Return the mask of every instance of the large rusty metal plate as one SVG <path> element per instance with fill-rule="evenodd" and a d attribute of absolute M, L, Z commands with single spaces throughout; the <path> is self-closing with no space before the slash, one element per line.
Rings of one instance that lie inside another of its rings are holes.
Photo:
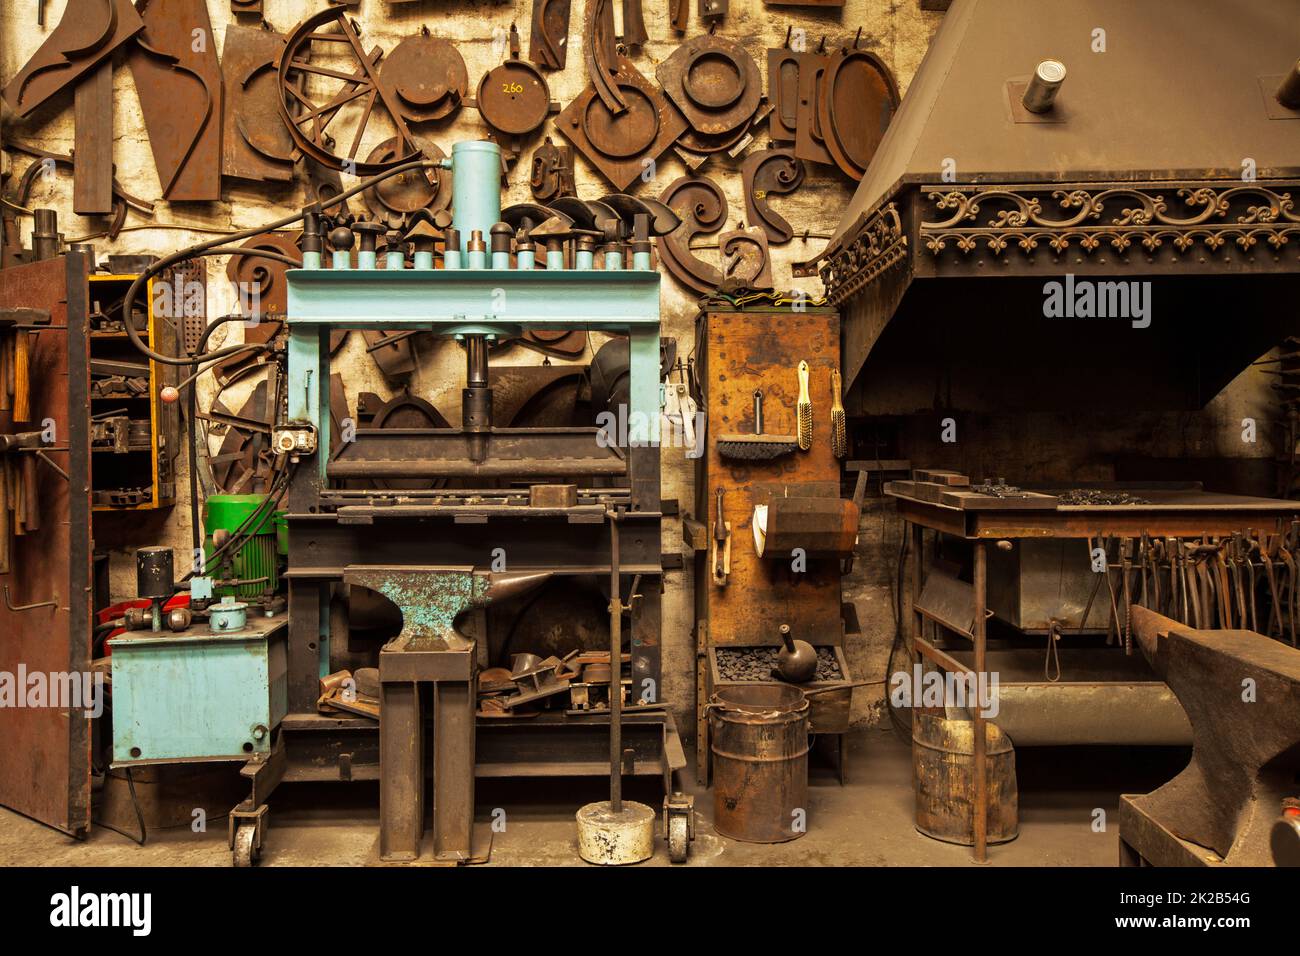
<path fill-rule="evenodd" d="M 704 35 L 687 41 L 656 68 L 656 75 L 665 93 L 680 110 L 693 130 L 705 136 L 714 137 L 722 136 L 744 126 L 757 108 L 762 95 L 761 75 L 757 64 L 740 43 L 720 36 Z"/>
<path fill-rule="evenodd" d="M 615 115 L 600 98 L 594 86 L 590 85 L 560 113 L 556 120 L 557 129 L 620 191 L 626 190 L 641 174 L 647 160 L 654 160 L 687 129 L 686 120 L 664 95 L 625 58 L 619 57 L 619 71 L 611 78 L 626 103 L 626 110 Z"/>
<path fill-rule="evenodd" d="M 462 56 L 451 41 L 425 32 L 403 39 L 382 62 L 380 78 L 394 93 L 397 107 L 408 122 L 417 123 L 434 121 L 446 118 L 458 110 L 468 93 L 468 72 Z"/>
<path fill-rule="evenodd" d="M 142 9 L 145 26 L 128 56 L 164 198 L 170 201 L 215 201 L 221 199 L 221 127 L 223 88 L 214 35 L 203 0 L 154 0 Z"/>
<path fill-rule="evenodd" d="M 294 145 L 277 107 L 277 63 L 284 46 L 284 36 L 267 29 L 231 23 L 226 28 L 221 64 L 226 98 L 222 124 L 223 154 L 222 173 L 227 176 L 246 180 L 287 182 L 293 179 Z"/>
<path fill-rule="evenodd" d="M 829 58 L 820 53 L 806 52 L 795 54 L 798 61 L 798 99 L 796 109 L 795 155 L 801 160 L 827 165 L 834 165 L 834 159 L 825 143 L 826 135 L 819 107 L 826 88 L 825 77 Z"/>
<path fill-rule="evenodd" d="M 84 75 L 143 29 L 144 23 L 129 0 L 69 0 L 63 17 L 38 50 L 3 90 L 3 97 L 21 118 L 29 116 L 47 101 Z"/>
<path fill-rule="evenodd" d="M 768 48 L 767 65 L 768 98 L 773 107 L 769 122 L 769 137 L 773 143 L 792 143 L 796 141 L 800 63 L 799 54 L 787 48 Z"/>
<path fill-rule="evenodd" d="M 75 254 L 0 271 L 0 306 L 36 308 L 51 312 L 50 328 L 31 337 L 30 370 L 33 422 L 53 420 L 61 451 L 47 451 L 49 458 L 70 476 L 66 482 L 38 461 L 40 529 L 14 536 L 10 573 L 0 574 L 0 594 L 7 593 L 9 600 L 0 600 L 0 672 L 37 674 L 74 676 L 80 692 L 91 664 L 91 580 L 88 392 L 87 257 Z M 90 724 L 84 699 L 75 706 L 48 706 L 0 706 L 0 804 L 69 834 L 84 834 L 90 827 Z M 12 423 L 10 411 L 0 413 L 0 434 L 31 429 L 30 425 Z M 54 605 L 24 610 L 9 608 L 54 601 Z"/>
<path fill-rule="evenodd" d="M 818 105 L 819 126 L 827 149 L 841 170 L 852 179 L 860 180 L 885 133 L 900 102 L 897 84 L 888 68 L 878 57 L 866 50 L 845 48 L 829 56 L 824 79 L 824 85 Z"/>
<path fill-rule="evenodd" d="M 564 69 L 567 59 L 567 44 L 570 15 L 570 0 L 534 0 L 529 50 L 529 59 L 541 67 L 560 70 Z"/>

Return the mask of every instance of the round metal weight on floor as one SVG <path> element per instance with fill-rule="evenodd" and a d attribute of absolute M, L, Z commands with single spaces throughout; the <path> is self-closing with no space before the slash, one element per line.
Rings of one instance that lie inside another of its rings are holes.
<path fill-rule="evenodd" d="M 577 814 L 579 854 L 584 861 L 600 865 L 621 865 L 641 862 L 651 857 L 654 851 L 656 814 L 650 807 L 640 803 L 624 800 L 620 813 L 613 813 L 609 800 L 584 805 Z"/>

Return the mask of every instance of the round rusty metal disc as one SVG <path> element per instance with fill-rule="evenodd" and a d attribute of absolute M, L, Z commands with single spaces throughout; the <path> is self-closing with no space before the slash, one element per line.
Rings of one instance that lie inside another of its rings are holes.
<path fill-rule="evenodd" d="M 585 135 L 592 146 L 600 152 L 610 157 L 625 158 L 638 155 L 646 151 L 655 140 L 659 131 L 659 116 L 654 102 L 646 92 L 629 83 L 618 83 L 628 108 L 615 117 L 597 96 L 588 103 L 582 119 Z"/>
<path fill-rule="evenodd" d="M 736 102 L 744 92 L 745 70 L 740 58 L 732 51 L 719 48 L 703 48 L 695 51 L 689 58 L 682 75 L 683 90 L 694 102 L 706 109 L 726 109 Z"/>
<path fill-rule="evenodd" d="M 435 212 L 449 207 L 451 196 L 449 177 L 436 169 L 408 171 L 388 178 L 363 194 L 367 205 L 376 216 L 384 219 L 390 214 L 406 215 L 425 208 Z M 394 137 L 376 146 L 367 159 L 371 164 L 388 162 L 401 146 L 399 140 Z M 445 153 L 435 144 L 427 144 L 421 149 L 425 158 L 435 160 L 445 159 Z"/>
<path fill-rule="evenodd" d="M 686 41 L 656 68 L 656 75 L 664 92 L 683 114 L 694 132 L 704 137 L 721 137 L 745 127 L 757 109 L 762 97 L 762 78 L 758 65 L 742 45 L 728 38 L 704 34 Z"/>
<path fill-rule="evenodd" d="M 550 95 L 548 86 L 541 74 L 531 63 L 517 59 L 509 59 L 486 74 L 480 82 L 477 95 L 478 108 L 487 124 L 501 133 L 519 136 L 533 131 L 544 123 L 549 113 Z"/>
<path fill-rule="evenodd" d="M 381 63 L 380 78 L 394 93 L 403 117 L 411 122 L 427 122 L 443 119 L 455 112 L 468 94 L 468 72 L 462 56 L 450 41 L 436 36 L 421 34 L 403 39 Z"/>
<path fill-rule="evenodd" d="M 892 74 L 880 59 L 866 50 L 843 50 L 832 57 L 824 78 L 826 92 L 820 103 L 820 123 L 827 149 L 843 172 L 852 178 L 860 180 L 886 131 L 899 103 L 899 93 Z"/>

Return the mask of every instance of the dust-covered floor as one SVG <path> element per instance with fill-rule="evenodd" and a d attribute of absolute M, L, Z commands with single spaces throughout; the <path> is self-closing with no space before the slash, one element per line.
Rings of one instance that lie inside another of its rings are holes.
<path fill-rule="evenodd" d="M 688 866 L 973 865 L 969 848 L 933 841 L 914 830 L 910 748 L 889 730 L 877 728 L 850 735 L 847 785 L 840 786 L 831 767 L 815 761 L 810 775 L 808 832 L 803 838 L 781 845 L 744 844 L 718 836 L 711 827 L 711 793 L 696 788 L 692 772 L 680 774 L 679 783 L 695 794 L 701 818 Z M 1020 834 L 1017 840 L 990 849 L 991 865 L 1046 866 L 1114 866 L 1117 861 L 1116 810 L 1120 793 L 1149 791 L 1174 775 L 1187 761 L 1188 751 L 1147 748 L 1026 749 L 1018 753 Z M 260 866 L 378 865 L 378 791 L 376 783 L 283 786 L 270 799 L 270 826 Z M 503 830 L 494 835 L 490 866 L 586 866 L 577 856 L 574 814 L 583 803 L 608 798 L 607 780 L 487 780 L 479 783 L 476 802 L 479 820 L 503 822 Z M 79 866 L 230 866 L 225 820 L 212 821 L 204 834 L 187 827 L 150 831 L 145 847 L 97 825 L 86 842 L 76 841 L 17 814 L 0 809 L 0 864 Z M 659 808 L 663 797 L 655 783 L 640 779 L 625 788 L 625 796 Z M 648 866 L 671 866 L 662 840 Z"/>

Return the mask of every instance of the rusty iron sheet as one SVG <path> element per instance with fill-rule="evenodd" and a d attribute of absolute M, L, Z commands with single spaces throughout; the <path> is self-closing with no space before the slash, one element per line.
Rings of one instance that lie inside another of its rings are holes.
<path fill-rule="evenodd" d="M 439 168 L 407 171 L 389 178 L 363 193 L 364 200 L 375 217 L 387 222 L 426 208 L 434 212 L 448 208 L 451 200 L 451 176 Z M 373 163 L 387 162 L 399 147 L 398 139 L 394 137 L 378 145 L 367 160 Z M 445 158 L 443 150 L 435 144 L 425 143 L 421 149 L 424 157 L 431 160 L 441 160 Z"/>
<path fill-rule="evenodd" d="M 215 40 L 203 0 L 151 0 L 141 9 L 145 27 L 127 57 L 137 91 L 163 195 L 168 201 L 214 201 L 220 199 L 221 151 L 222 81 Z"/>
<path fill-rule="evenodd" d="M 485 122 L 494 130 L 507 136 L 518 137 L 533 132 L 545 122 L 551 107 L 549 87 L 540 70 L 530 62 L 520 58 L 520 42 L 516 27 L 512 23 L 509 42 L 509 55 L 503 63 L 484 75 L 478 87 L 476 104 Z"/>
<path fill-rule="evenodd" d="M 769 122 L 769 137 L 773 143 L 795 143 L 797 134 L 800 60 L 799 55 L 787 47 L 771 48 L 767 51 L 768 98 L 773 107 Z"/>
<path fill-rule="evenodd" d="M 796 120 L 795 155 L 802 160 L 827 165 L 834 165 L 834 159 L 825 143 L 826 133 L 822 126 L 820 104 L 825 92 L 825 78 L 829 60 L 820 47 L 818 52 L 795 53 L 798 60 L 798 99 L 796 109 Z"/>
<path fill-rule="evenodd" d="M 556 127 L 619 191 L 626 190 L 645 170 L 647 161 L 656 160 L 686 129 L 686 120 L 657 87 L 641 74 L 629 60 L 619 57 L 619 71 L 613 79 L 625 104 L 623 111 L 615 114 L 606 106 L 593 85 L 589 85 L 556 119 Z"/>
<path fill-rule="evenodd" d="M 861 180 L 899 105 L 900 99 L 896 81 L 886 65 L 875 54 L 855 47 L 842 48 L 829 57 L 818 107 L 818 125 L 823 135 L 825 147 L 841 170 L 854 181 Z"/>
<path fill-rule="evenodd" d="M 771 290 L 773 286 L 770 257 L 767 236 L 761 228 L 755 226 L 733 230 L 719 235 L 719 245 L 722 257 L 725 287 L 737 289 L 758 290 Z"/>
<path fill-rule="evenodd" d="M 74 186 L 73 209 L 79 215 L 108 215 L 113 210 L 113 118 L 112 61 L 106 59 L 77 82 L 75 93 Z"/>
<path fill-rule="evenodd" d="M 723 137 L 738 129 L 744 129 L 758 107 L 763 92 L 761 75 L 757 64 L 740 43 L 728 38 L 706 34 L 686 41 L 656 68 L 656 75 L 665 93 L 684 115 L 692 130 L 705 137 Z"/>
<path fill-rule="evenodd" d="M 685 33 L 689 25 L 690 7 L 689 0 L 669 0 L 669 19 L 673 30 L 678 33 Z"/>
<path fill-rule="evenodd" d="M 426 27 L 420 33 L 402 40 L 383 61 L 380 70 L 380 78 L 391 90 L 402 116 L 410 123 L 430 122 L 448 118 L 458 110 L 468 94 L 469 84 L 467 68 L 461 55 L 451 41 L 430 34 Z"/>
<path fill-rule="evenodd" d="M 230 0 L 230 9 L 232 14 L 237 15 L 245 15 L 256 16 L 260 19 L 263 13 L 263 0 Z"/>
<path fill-rule="evenodd" d="M 3 97 L 20 117 L 28 117 L 46 102 L 87 73 L 143 29 L 144 23 L 129 0 L 69 0 L 63 17 L 38 50 L 3 90 Z"/>
<path fill-rule="evenodd" d="M 291 182 L 296 150 L 278 108 L 278 76 L 276 69 L 286 39 L 265 27 L 251 27 L 233 23 L 227 26 L 222 54 L 222 65 L 225 100 L 222 129 L 223 147 L 222 173 L 228 177 L 257 181 Z"/>
<path fill-rule="evenodd" d="M 529 59 L 540 67 L 558 70 L 564 69 L 567 59 L 567 42 L 570 19 L 571 0 L 534 0 L 533 5 L 529 52 Z"/>
<path fill-rule="evenodd" d="M 373 175 L 419 157 L 419 147 L 410 132 L 396 94 L 379 77 L 379 65 L 385 51 L 378 47 L 365 51 L 357 28 L 344 7 L 332 6 L 308 17 L 290 33 L 279 62 L 279 109 L 297 148 L 321 166 L 362 176 Z M 358 158 L 373 120 L 376 128 L 384 124 L 375 117 L 385 115 L 399 142 L 396 159 L 377 166 Z M 328 128 L 342 114 L 353 118 L 346 148 L 342 152 Z M 310 92 L 308 78 L 317 86 L 332 82 L 338 85 L 329 91 Z M 351 65 L 335 65 L 340 56 L 350 58 Z M 322 47 L 322 56 L 313 63 L 316 45 Z"/>
<path fill-rule="evenodd" d="M 648 39 L 648 34 L 645 24 L 642 0 L 622 0 L 622 18 L 623 32 L 621 37 L 623 44 L 627 47 L 635 49 L 644 45 Z"/>
<path fill-rule="evenodd" d="M 697 8 L 699 17 L 707 23 L 712 28 L 715 23 L 725 17 L 729 9 L 729 0 L 698 0 Z"/>
<path fill-rule="evenodd" d="M 533 156 L 530 173 L 530 187 L 535 200 L 544 204 L 561 197 L 576 195 L 574 171 L 573 148 L 567 145 L 556 145 L 548 135 L 543 144 L 536 149 Z"/>
<path fill-rule="evenodd" d="M 660 259 L 678 281 L 702 294 L 715 291 L 724 278 L 718 269 L 696 257 L 689 247 L 696 236 L 717 233 L 726 223 L 728 207 L 725 197 L 716 183 L 706 178 L 687 176 L 674 180 L 659 197 L 680 219 L 680 224 L 673 232 L 659 238 Z"/>
<path fill-rule="evenodd" d="M 770 149 L 753 152 L 742 164 L 742 178 L 747 216 L 750 222 L 763 229 L 769 242 L 778 244 L 788 242 L 793 236 L 793 230 L 787 220 L 770 208 L 768 201 L 771 196 L 790 194 L 802 184 L 805 173 L 804 166 L 791 149 Z"/>
<path fill-rule="evenodd" d="M 38 308 L 50 312 L 49 328 L 30 337 L 31 418 L 53 422 L 63 450 L 50 450 L 44 454 L 70 478 L 66 481 L 37 461 L 39 521 L 33 514 L 24 534 L 12 536 L 11 571 L 0 576 L 0 673 L 17 674 L 21 666 L 31 673 L 83 675 L 91 670 L 92 564 L 90 538 L 89 424 L 86 413 L 89 385 L 86 256 L 75 254 L 0 271 L 0 307 Z M 0 706 L 0 804 L 66 833 L 83 834 L 90 828 L 90 721 L 85 715 L 90 706 Z M 9 411 L 0 413 L 0 434 L 16 431 Z M 48 601 L 56 606 L 11 610 Z"/>

